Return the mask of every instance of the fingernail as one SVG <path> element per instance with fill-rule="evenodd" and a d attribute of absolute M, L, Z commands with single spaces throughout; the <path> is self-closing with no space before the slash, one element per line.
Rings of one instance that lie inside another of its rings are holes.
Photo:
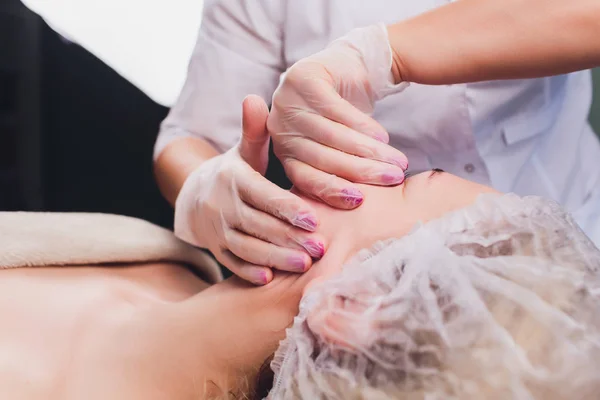
<path fill-rule="evenodd" d="M 363 200 L 362 198 L 345 198 L 347 199 L 343 199 L 353 208 L 355 208 L 362 204 Z"/>
<path fill-rule="evenodd" d="M 385 133 L 374 133 L 373 136 L 375 139 L 383 143 L 388 144 L 389 142 L 389 135 L 388 135 Z"/>
<path fill-rule="evenodd" d="M 384 172 L 381 176 L 381 178 L 384 184 L 401 184 L 404 180 L 404 176 L 405 178 L 403 171 L 394 169 Z"/>
<path fill-rule="evenodd" d="M 354 207 L 356 207 L 362 203 L 364 199 L 362 192 L 359 190 L 354 188 L 350 188 L 348 189 L 344 189 L 341 191 L 343 200 L 350 205 Z"/>
<path fill-rule="evenodd" d="M 400 157 L 393 157 L 388 161 L 390 162 L 395 165 L 396 165 L 402 169 L 404 171 L 408 169 L 408 161 L 406 158 Z"/>
<path fill-rule="evenodd" d="M 253 280 L 256 284 L 261 285 L 266 285 L 268 282 L 267 274 L 265 271 L 261 270 L 260 271 L 254 272 L 253 275 Z"/>
<path fill-rule="evenodd" d="M 293 225 L 305 230 L 312 231 L 316 230 L 317 224 L 316 218 L 310 215 L 298 215 L 293 222 Z"/>
<path fill-rule="evenodd" d="M 323 256 L 325 252 L 324 245 L 323 243 L 312 240 L 308 240 L 302 245 L 312 258 L 317 259 L 321 259 Z"/>
<path fill-rule="evenodd" d="M 306 268 L 306 261 L 303 257 L 299 256 L 293 256 L 288 259 L 289 266 L 290 265 L 295 272 L 305 272 Z"/>

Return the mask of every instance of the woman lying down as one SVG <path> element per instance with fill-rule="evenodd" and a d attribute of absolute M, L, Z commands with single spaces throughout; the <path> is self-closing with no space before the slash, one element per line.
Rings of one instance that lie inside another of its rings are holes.
<path fill-rule="evenodd" d="M 190 248 L 176 247 L 158 228 L 105 216 L 83 218 L 70 236 L 56 226 L 32 226 L 31 222 L 48 216 L 2 214 L 0 266 L 67 264 L 72 266 L 37 268 L 13 268 L 0 271 L 0 399 L 57 399 L 61 400 L 251 398 L 304 399 L 596 399 L 600 389 L 600 253 L 556 204 L 539 199 L 497 194 L 489 189 L 441 172 L 428 172 L 409 178 L 404 185 L 394 188 L 364 187 L 365 203 L 357 210 L 344 213 L 313 202 L 321 218 L 321 232 L 331 244 L 325 257 L 304 274 L 277 273 L 272 283 L 256 288 L 234 277 L 211 286 L 183 265 L 199 263 Z M 62 245 L 63 249 L 26 250 L 11 232 Z M 215 270 L 204 268 L 210 279 L 219 280 Z M 13 228 L 19 218 L 32 228 Z M 94 227 L 109 224 L 105 235 L 99 234 Z M 81 265 L 86 263 L 113 262 L 107 265 Z M 138 248 L 126 240 L 143 242 Z M 144 242 L 142 236 L 158 235 Z M 95 256 L 106 252 L 106 260 Z"/>

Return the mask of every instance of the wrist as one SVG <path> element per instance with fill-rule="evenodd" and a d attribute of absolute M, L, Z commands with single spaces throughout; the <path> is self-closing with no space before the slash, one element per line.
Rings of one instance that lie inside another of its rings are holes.
<path fill-rule="evenodd" d="M 208 160 L 219 154 L 214 148 L 207 143 L 197 138 L 186 137 L 178 139 L 167 145 L 161 154 L 159 158 L 155 161 L 154 168 L 155 175 L 160 191 L 170 204 L 174 206 L 181 190 L 188 177 L 201 165 Z"/>
<path fill-rule="evenodd" d="M 401 36 L 398 31 L 398 25 L 388 26 L 388 39 L 392 55 L 392 62 L 391 71 L 393 79 L 395 84 L 399 84 L 403 82 L 410 82 L 407 71 L 403 56 L 401 52 L 402 47 L 398 38 Z"/>
<path fill-rule="evenodd" d="M 350 32 L 344 39 L 348 46 L 357 50 L 361 58 L 363 68 L 366 74 L 366 78 L 370 85 L 371 93 L 371 101 L 377 101 L 382 99 L 387 96 L 399 93 L 408 86 L 408 82 L 396 81 L 394 74 L 395 67 L 393 50 L 389 38 L 393 37 L 388 31 L 388 27 L 382 23 L 378 24 L 356 29 Z"/>
<path fill-rule="evenodd" d="M 392 70 L 391 70 L 394 83 L 399 84 L 408 81 L 403 77 L 402 70 L 402 63 L 401 58 L 397 52 L 393 50 L 392 51 Z"/>

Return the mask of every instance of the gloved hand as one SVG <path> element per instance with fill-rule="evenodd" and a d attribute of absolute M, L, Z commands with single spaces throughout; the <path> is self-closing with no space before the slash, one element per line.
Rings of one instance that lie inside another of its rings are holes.
<path fill-rule="evenodd" d="M 270 182 L 263 176 L 267 168 L 269 137 L 265 127 L 269 109 L 260 97 L 250 95 L 243 103 L 243 135 L 238 145 L 227 152 L 203 163 L 188 176 L 177 198 L 175 208 L 175 233 L 180 239 L 211 251 L 218 261 L 242 278 L 256 284 L 267 284 L 272 278 L 272 268 L 296 272 L 304 272 L 312 265 L 311 258 L 319 258 L 323 256 L 325 245 L 321 237 L 313 233 L 318 224 L 316 213 L 304 200 Z"/>
<path fill-rule="evenodd" d="M 289 69 L 274 95 L 268 128 L 273 140 L 275 153 L 281 161 L 289 178 L 298 189 L 334 207 L 348 209 L 356 208 L 362 201 L 362 194 L 354 183 L 381 185 L 395 185 L 403 182 L 408 161 L 404 154 L 388 145 L 389 137 L 385 129 L 367 114 L 373 113 L 374 103 L 388 94 L 402 90 L 407 84 L 393 85 L 391 69 L 392 65 L 392 52 L 389 44 L 386 26 L 381 24 L 355 30 L 346 36 L 335 41 L 324 50 L 298 62 Z"/>

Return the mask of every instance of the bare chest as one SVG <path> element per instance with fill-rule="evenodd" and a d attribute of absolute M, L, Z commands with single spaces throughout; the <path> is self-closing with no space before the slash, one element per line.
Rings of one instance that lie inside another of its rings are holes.
<path fill-rule="evenodd" d="M 67 399 L 80 382 L 91 382 L 90 378 L 97 373 L 94 360 L 101 357 L 100 352 L 121 351 L 122 347 L 113 334 L 131 322 L 140 311 L 147 311 L 165 304 L 181 301 L 203 289 L 204 285 L 188 272 L 177 267 L 162 265 L 149 265 L 130 268 L 106 267 L 51 268 L 7 271 L 0 271 L 0 398 L 21 399 Z"/>

